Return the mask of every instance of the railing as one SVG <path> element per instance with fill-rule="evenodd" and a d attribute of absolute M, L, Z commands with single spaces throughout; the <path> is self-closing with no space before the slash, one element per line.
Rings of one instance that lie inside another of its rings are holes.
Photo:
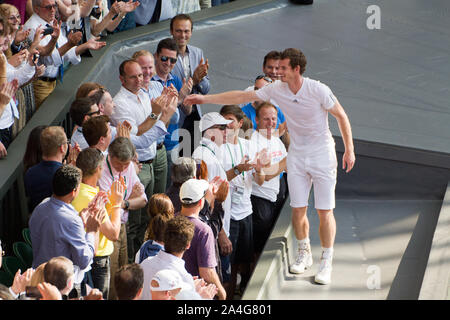
<path fill-rule="evenodd" d="M 104 84 L 114 93 L 112 86 L 120 85 L 118 79 L 118 64 L 125 58 L 121 53 L 122 47 L 134 47 L 145 41 L 155 39 L 159 36 L 169 37 L 170 20 L 125 31 L 108 36 L 105 40 L 107 44 L 102 50 L 92 52 L 93 58 L 82 58 L 82 62 L 75 66 L 71 66 L 64 75 L 64 83 L 58 83 L 54 91 L 35 113 L 23 129 L 16 137 L 8 149 L 8 156 L 0 161 L 0 238 L 5 245 L 7 250 L 11 248 L 13 242 L 21 239 L 21 229 L 27 226 L 29 215 L 23 180 L 24 173 L 22 160 L 24 155 L 29 134 L 35 126 L 46 125 L 58 125 L 63 126 L 69 138 L 71 135 L 73 126 L 68 112 L 71 104 L 75 97 L 76 90 L 82 82 L 94 81 Z M 274 0 L 249 0 L 245 1 L 237 1 L 189 14 L 195 22 L 266 3 L 272 2 Z M 105 68 L 104 61 L 109 61 L 114 64 L 114 70 Z"/>

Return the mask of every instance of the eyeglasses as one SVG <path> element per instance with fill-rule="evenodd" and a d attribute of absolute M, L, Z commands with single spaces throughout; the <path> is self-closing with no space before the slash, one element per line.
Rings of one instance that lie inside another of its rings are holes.
<path fill-rule="evenodd" d="M 56 5 L 58 4 L 52 4 L 54 5 L 40 6 L 40 7 L 47 10 L 55 9 L 56 10 L 58 6 Z"/>
<path fill-rule="evenodd" d="M 274 81 L 270 78 L 264 75 L 258 75 L 255 80 L 256 81 L 262 79 L 263 79 L 268 82 L 271 83 Z"/>
<path fill-rule="evenodd" d="M 86 114 L 89 116 L 96 115 L 100 115 L 100 110 L 96 110 L 98 111 L 94 111 Z"/>
<path fill-rule="evenodd" d="M 13 15 L 9 17 L 8 20 L 14 20 L 21 21 L 21 16 L 19 15 Z"/>
<path fill-rule="evenodd" d="M 176 64 L 177 60 L 176 58 L 169 57 L 165 56 L 161 56 L 160 59 L 163 62 L 167 62 L 169 59 L 172 64 Z"/>

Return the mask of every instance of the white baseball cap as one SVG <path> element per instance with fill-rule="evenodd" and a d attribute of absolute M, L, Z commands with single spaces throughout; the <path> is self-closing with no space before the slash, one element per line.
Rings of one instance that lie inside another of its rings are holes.
<path fill-rule="evenodd" d="M 209 186 L 209 182 L 205 180 L 201 179 L 190 179 L 185 182 L 181 186 L 179 195 L 182 203 L 187 204 L 195 203 L 204 197 Z"/>
<path fill-rule="evenodd" d="M 190 288 L 190 286 L 184 282 L 178 272 L 168 269 L 164 269 L 159 271 L 153 276 L 152 281 L 156 281 L 158 283 L 158 287 L 151 286 L 151 291 L 167 291 L 177 289 L 186 289 L 186 290 Z"/>
<path fill-rule="evenodd" d="M 204 116 L 200 119 L 200 123 L 199 125 L 200 129 L 200 133 L 210 128 L 215 125 L 226 125 L 233 121 L 232 120 L 228 120 L 223 117 L 220 113 L 216 112 L 210 112 L 203 115 Z"/>

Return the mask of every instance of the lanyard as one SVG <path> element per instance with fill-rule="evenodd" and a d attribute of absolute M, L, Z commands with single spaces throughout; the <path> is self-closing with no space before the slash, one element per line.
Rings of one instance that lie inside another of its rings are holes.
<path fill-rule="evenodd" d="M 106 162 L 111 176 L 113 181 L 113 183 L 115 179 L 109 162 L 108 157 L 107 155 L 106 160 Z M 127 195 L 127 188 L 125 188 L 124 196 L 123 198 L 125 201 L 125 199 Z M 124 176 L 124 180 L 126 184 L 126 176 Z"/>
<path fill-rule="evenodd" d="M 226 175 L 226 171 L 224 167 L 223 166 L 222 162 L 221 162 L 218 160 L 216 155 L 214 151 L 206 145 L 205 144 L 201 144 L 201 146 L 207 148 L 214 156 L 221 167 L 224 171 Z"/>
<path fill-rule="evenodd" d="M 226 145 L 229 152 L 232 163 L 232 167 L 234 168 L 234 162 L 232 154 L 228 143 Z M 242 158 L 244 158 L 243 150 L 242 147 L 241 142 L 238 138 L 238 141 L 240 148 Z M 242 173 L 241 173 L 243 177 L 244 179 L 245 177 L 245 173 L 243 170 Z"/>

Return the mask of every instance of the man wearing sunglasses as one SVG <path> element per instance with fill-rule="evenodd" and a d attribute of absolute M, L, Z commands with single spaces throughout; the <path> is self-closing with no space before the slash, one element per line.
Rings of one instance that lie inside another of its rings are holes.
<path fill-rule="evenodd" d="M 172 85 L 176 88 L 179 93 L 178 106 L 179 104 L 180 117 L 181 119 L 181 114 L 189 114 L 193 107 L 187 107 L 182 104 L 183 99 L 192 91 L 192 79 L 182 80 L 171 72 L 177 63 L 178 51 L 178 47 L 176 41 L 171 38 L 165 38 L 158 43 L 156 52 L 154 56 L 155 60 L 155 67 L 156 73 L 151 80 L 160 82 L 164 87 L 168 87 Z M 169 134 L 165 136 L 164 143 L 167 154 L 168 175 L 167 173 L 167 187 L 169 187 L 171 182 L 170 168 L 173 162 L 172 159 L 178 158 L 179 150 L 179 135 L 177 130 L 180 122 L 176 123 L 170 123 L 167 129 Z M 162 142 L 161 139 L 158 143 Z"/>
<path fill-rule="evenodd" d="M 56 79 L 58 78 L 62 81 L 64 69 L 64 65 L 72 64 L 75 65 L 81 62 L 81 54 L 90 49 L 97 50 L 103 47 L 107 43 L 98 41 L 94 38 L 78 46 L 82 36 L 81 32 L 71 32 L 66 36 L 61 30 L 61 22 L 58 21 L 56 15 L 58 8 L 55 0 L 32 0 L 34 14 L 29 18 L 25 24 L 25 29 L 31 29 L 28 37 L 32 42 L 36 32 L 39 27 L 43 28 L 52 27 L 54 31 L 50 34 L 45 36 L 40 42 L 39 46 L 44 47 L 50 44 L 49 55 L 45 56 L 44 52 L 40 52 L 41 61 L 46 67 L 45 74 L 33 82 L 34 91 L 37 109 L 45 99 L 49 96 L 56 86 Z"/>
<path fill-rule="evenodd" d="M 73 132 L 71 139 L 72 146 L 75 146 L 75 144 L 78 144 L 81 150 L 88 148 L 89 146 L 84 137 L 82 129 L 83 123 L 92 117 L 100 115 L 100 110 L 94 99 L 90 97 L 76 99 L 72 104 L 70 108 L 69 113 L 73 122 L 78 126 Z"/>

